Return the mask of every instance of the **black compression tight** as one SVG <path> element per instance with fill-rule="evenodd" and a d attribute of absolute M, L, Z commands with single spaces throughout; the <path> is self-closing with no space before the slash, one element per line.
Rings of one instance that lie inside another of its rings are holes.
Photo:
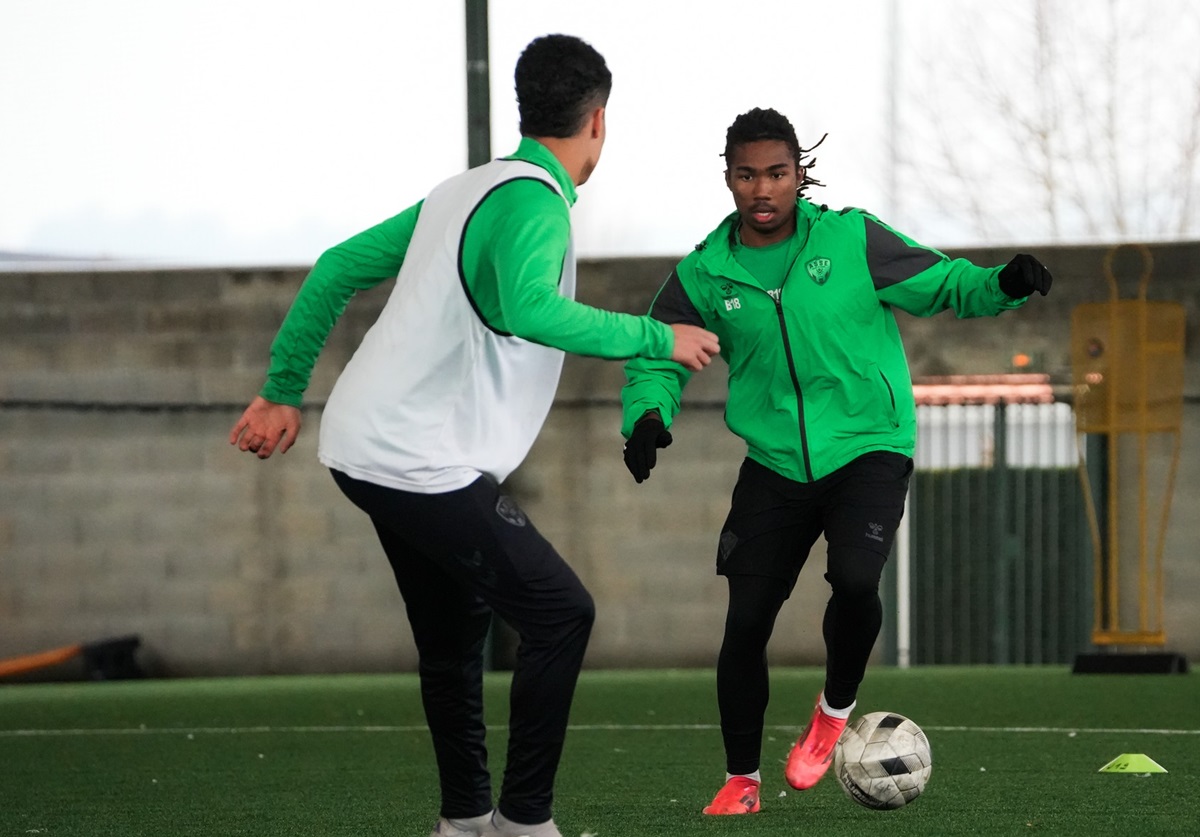
<path fill-rule="evenodd" d="M 882 606 L 878 593 L 878 584 L 885 560 L 884 556 L 868 550 L 830 546 L 829 571 L 825 574 L 833 590 L 825 611 L 822 628 L 826 647 L 826 676 L 824 695 L 829 706 L 834 709 L 849 707 L 855 702 L 858 688 L 864 678 L 866 666 L 882 625 Z"/>
<path fill-rule="evenodd" d="M 734 774 L 752 773 L 758 769 L 761 753 L 764 714 L 769 698 L 769 680 L 765 650 L 778 613 L 789 592 L 785 582 L 761 576 L 739 576 L 728 576 L 729 602 L 724 636 L 717 666 L 717 693 L 728 772 Z"/>
<path fill-rule="evenodd" d="M 729 600 L 724 636 L 717 666 L 717 696 L 729 774 L 752 774 L 760 765 L 765 710 L 769 700 L 769 679 L 766 650 L 778 614 L 789 593 L 787 583 L 764 576 L 728 576 Z M 854 702 L 882 622 L 882 608 L 877 588 L 885 557 L 865 550 L 830 548 L 827 578 L 833 591 L 825 611 L 822 628 L 826 646 L 825 698 L 832 708 L 848 707 Z M 810 706 L 800 707 L 797 724 L 806 721 Z"/>

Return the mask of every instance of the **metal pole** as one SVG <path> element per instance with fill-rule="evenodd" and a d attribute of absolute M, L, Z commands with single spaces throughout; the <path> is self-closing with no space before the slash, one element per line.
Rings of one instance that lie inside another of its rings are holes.
<path fill-rule="evenodd" d="M 488 0 L 466 0 L 466 48 L 468 139 L 468 167 L 474 167 L 490 161 L 491 157 L 490 128 L 490 83 L 488 49 Z"/>
<path fill-rule="evenodd" d="M 896 589 L 897 649 L 897 666 L 902 669 L 908 669 L 911 665 L 912 640 L 911 635 L 911 537 L 910 528 L 911 522 L 915 517 L 912 510 L 914 492 L 910 491 L 902 518 L 897 533 L 896 543 L 897 561 Z"/>
<path fill-rule="evenodd" d="M 490 122 L 490 84 L 488 42 L 488 0 L 466 0 L 465 9 L 467 108 L 468 167 L 472 168 L 491 161 Z M 501 627 L 497 617 L 493 616 L 492 623 L 484 642 L 483 661 L 485 670 L 494 670 L 497 665 L 497 634 Z"/>
<path fill-rule="evenodd" d="M 1024 611 L 1014 613 L 1013 579 L 1016 556 L 1011 531 L 1012 527 L 1008 510 L 1012 488 L 1011 475 L 1008 464 L 1006 404 L 1000 402 L 994 406 L 993 444 L 994 456 L 990 478 L 992 485 L 989 504 L 992 541 L 999 554 L 994 556 L 992 602 L 994 607 L 991 663 L 1004 665 L 1022 661 L 1020 652 L 1014 657 L 1014 625 L 1023 627 Z M 1018 587 L 1017 602 L 1021 592 Z"/>
<path fill-rule="evenodd" d="M 889 223 L 900 225 L 904 222 L 900 215 L 900 202 L 898 170 L 900 162 L 899 139 L 899 87 L 900 65 L 899 61 L 900 17 L 898 10 L 898 0 L 889 0 L 887 7 L 887 114 L 888 156 L 886 178 L 887 189 L 886 204 L 890 214 Z"/>

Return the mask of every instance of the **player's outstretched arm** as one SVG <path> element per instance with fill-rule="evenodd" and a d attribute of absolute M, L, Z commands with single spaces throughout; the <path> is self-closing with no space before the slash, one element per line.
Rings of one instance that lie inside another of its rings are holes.
<path fill-rule="evenodd" d="M 1047 268 L 1031 255 L 1025 254 L 1017 254 L 1000 272 L 998 276 L 999 288 L 1010 297 L 1016 299 L 1027 297 L 1036 292 L 1045 297 L 1052 286 L 1052 276 Z"/>
<path fill-rule="evenodd" d="M 271 402 L 260 396 L 256 396 L 231 429 L 229 440 L 231 445 L 237 445 L 240 450 L 256 454 L 261 459 L 266 459 L 276 450 L 283 455 L 295 442 L 301 428 L 301 413 L 297 407 Z"/>
<path fill-rule="evenodd" d="M 697 326 L 685 324 L 671 324 L 671 328 L 674 333 L 674 347 L 671 359 L 693 372 L 700 371 L 710 363 L 713 357 L 719 353 L 720 347 L 717 335 Z"/>

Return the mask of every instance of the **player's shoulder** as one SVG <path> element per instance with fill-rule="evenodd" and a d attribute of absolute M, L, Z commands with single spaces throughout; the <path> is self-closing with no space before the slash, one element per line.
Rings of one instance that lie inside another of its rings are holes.
<path fill-rule="evenodd" d="M 670 277 L 687 285 L 694 280 L 700 261 L 708 250 L 708 241 L 701 241 L 675 265 Z"/>
<path fill-rule="evenodd" d="M 843 231 L 847 234 L 863 232 L 865 226 L 882 223 L 875 214 L 864 208 L 853 206 L 845 206 L 839 209 L 833 209 L 823 204 L 819 206 L 814 205 L 811 216 L 814 224 L 820 224 L 822 228 Z"/>
<path fill-rule="evenodd" d="M 567 209 L 567 203 L 552 175 L 543 168 L 519 159 L 501 158 L 461 172 L 443 181 L 431 190 L 427 198 L 434 201 L 473 202 L 477 207 L 487 204 L 509 204 L 518 210 L 523 202 L 531 202 L 539 206 L 557 203 Z"/>
<path fill-rule="evenodd" d="M 865 218 L 877 220 L 873 213 L 863 208 L 854 206 L 845 206 L 839 209 L 832 209 L 825 203 L 818 206 L 813 205 L 815 214 L 822 220 L 835 221 L 855 221 Z"/>
<path fill-rule="evenodd" d="M 546 224 L 569 227 L 570 219 L 569 206 L 553 185 L 535 176 L 518 175 L 512 178 L 500 181 L 487 192 L 480 201 L 475 212 L 476 217 L 506 227 Z"/>
<path fill-rule="evenodd" d="M 554 202 L 566 208 L 563 198 L 550 179 L 537 176 L 533 171 L 524 173 L 516 173 L 510 178 L 502 180 L 493 187 L 493 193 L 500 193 L 508 199 L 530 200 L 539 203 L 545 203 Z"/>

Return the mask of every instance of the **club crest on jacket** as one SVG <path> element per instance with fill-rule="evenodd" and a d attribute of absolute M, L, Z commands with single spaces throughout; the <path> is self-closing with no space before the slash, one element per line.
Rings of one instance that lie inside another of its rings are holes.
<path fill-rule="evenodd" d="M 811 279 L 818 285 L 824 285 L 829 279 L 831 272 L 831 259 L 824 257 L 818 257 L 811 260 L 806 263 L 806 269 Z"/>

